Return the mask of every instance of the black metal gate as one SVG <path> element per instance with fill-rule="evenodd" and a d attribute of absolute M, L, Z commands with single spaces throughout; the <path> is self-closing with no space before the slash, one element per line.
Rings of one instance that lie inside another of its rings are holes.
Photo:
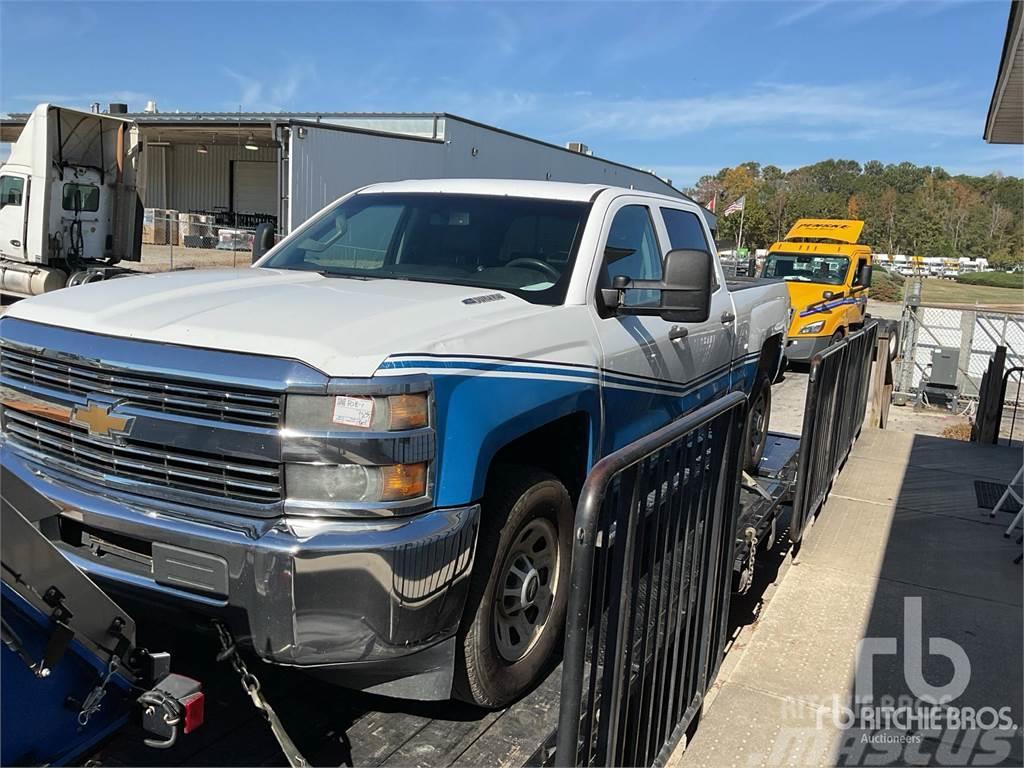
<path fill-rule="evenodd" d="M 591 469 L 576 513 L 556 756 L 557 765 L 649 765 L 664 759 L 699 712 L 705 692 L 715 677 L 722 656 L 731 588 L 735 519 L 740 483 L 740 451 L 747 398 L 741 393 L 732 393 L 606 457 Z"/>
<path fill-rule="evenodd" d="M 795 544 L 799 543 L 807 522 L 815 516 L 826 499 L 832 483 L 848 456 L 861 430 L 865 417 L 871 370 L 878 329 L 877 322 L 872 322 L 813 358 L 810 366 L 801 436 L 801 444 L 789 537 Z"/>

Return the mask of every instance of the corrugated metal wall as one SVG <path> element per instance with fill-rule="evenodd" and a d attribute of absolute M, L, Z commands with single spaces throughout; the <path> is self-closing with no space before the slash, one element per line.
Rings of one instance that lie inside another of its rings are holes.
<path fill-rule="evenodd" d="M 363 134 L 342 129 L 308 127 L 302 139 L 293 128 L 290 146 L 289 193 L 289 232 L 330 202 L 355 189 L 374 182 L 432 178 L 495 178 L 549 180 L 607 184 L 678 196 L 679 192 L 653 175 L 590 156 L 569 152 L 556 147 L 447 117 L 443 143 Z"/>
<path fill-rule="evenodd" d="M 419 178 L 435 178 L 444 176 L 446 145 L 441 142 L 413 140 L 397 137 L 386 137 L 334 129 L 307 128 L 304 138 L 298 138 L 298 131 L 293 129 L 290 145 L 289 174 L 289 232 L 329 203 L 355 189 L 375 182 Z"/>
<path fill-rule="evenodd" d="M 207 145 L 208 152 L 204 155 L 197 152 L 198 145 L 176 144 L 169 146 L 147 147 L 146 184 L 145 203 L 147 207 L 168 208 L 180 211 L 207 210 L 230 207 L 230 165 L 233 160 L 260 161 L 278 161 L 278 150 L 274 148 L 262 148 L 253 152 L 242 147 L 223 145 Z M 166 166 L 162 154 L 166 152 Z"/>

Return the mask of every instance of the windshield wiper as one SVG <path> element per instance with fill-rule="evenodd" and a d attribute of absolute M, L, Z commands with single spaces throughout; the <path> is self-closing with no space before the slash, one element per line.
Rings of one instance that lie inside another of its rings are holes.
<path fill-rule="evenodd" d="M 357 275 L 349 273 L 339 272 L 328 270 L 322 270 L 317 273 L 324 277 L 341 278 L 345 278 L 366 281 L 376 280 L 381 278 L 363 275 Z"/>

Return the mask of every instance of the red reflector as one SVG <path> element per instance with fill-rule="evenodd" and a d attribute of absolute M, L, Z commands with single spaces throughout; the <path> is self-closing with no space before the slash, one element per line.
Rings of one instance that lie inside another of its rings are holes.
<path fill-rule="evenodd" d="M 183 733 L 188 734 L 201 726 L 204 722 L 205 706 L 205 698 L 204 693 L 200 691 L 190 695 L 182 700 L 184 707 Z"/>

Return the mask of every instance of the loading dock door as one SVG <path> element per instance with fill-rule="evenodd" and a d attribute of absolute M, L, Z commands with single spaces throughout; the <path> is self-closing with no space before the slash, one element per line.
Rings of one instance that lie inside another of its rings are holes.
<path fill-rule="evenodd" d="M 276 162 L 251 161 L 233 161 L 232 210 L 237 213 L 253 213 L 277 215 L 277 166 Z"/>

